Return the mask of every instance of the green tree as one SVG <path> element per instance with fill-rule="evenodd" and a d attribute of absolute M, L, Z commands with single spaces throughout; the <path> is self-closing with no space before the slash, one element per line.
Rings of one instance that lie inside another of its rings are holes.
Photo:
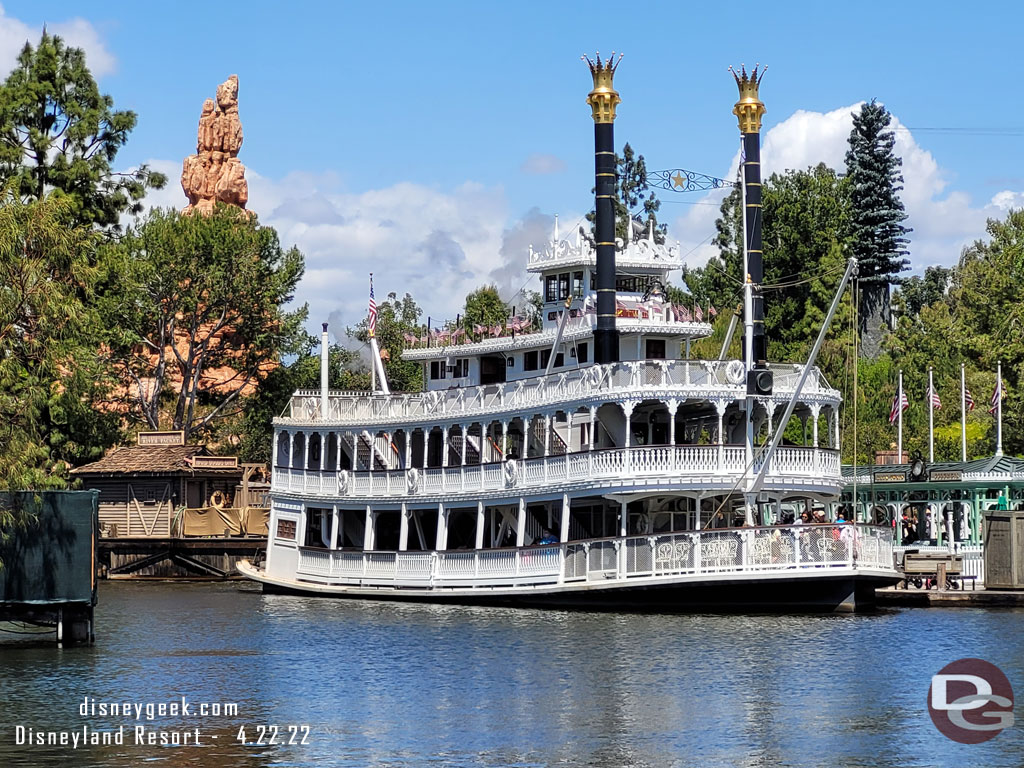
<path fill-rule="evenodd" d="M 423 387 L 422 364 L 404 360 L 401 355 L 406 346 L 405 333 L 422 333 L 423 329 L 419 322 L 422 311 L 409 293 L 400 299 L 395 292 L 390 292 L 386 300 L 378 303 L 378 313 L 375 331 L 390 389 L 394 392 L 410 392 L 421 391 Z M 346 333 L 361 342 L 369 344 L 368 319 L 364 318 L 356 327 L 347 329 Z"/>
<path fill-rule="evenodd" d="M 273 228 L 260 225 L 256 218 L 229 206 L 219 206 L 211 216 L 191 215 L 157 209 L 110 250 L 108 281 L 118 289 L 105 291 L 103 301 L 111 358 L 124 384 L 123 404 L 151 428 L 167 427 L 184 430 L 187 440 L 240 409 L 245 395 L 285 356 L 302 351 L 308 340 L 301 328 L 307 314 L 306 306 L 286 312 L 304 268 L 302 254 L 295 248 L 284 251 Z"/>
<path fill-rule="evenodd" d="M 462 315 L 462 327 L 471 333 L 476 325 L 488 327 L 502 323 L 508 318 L 508 306 L 502 301 L 495 285 L 484 285 L 467 295 Z"/>
<path fill-rule="evenodd" d="M 68 200 L 51 195 L 39 201 L 25 202 L 9 190 L 0 208 L 0 446 L 0 487 L 17 489 L 62 487 L 72 464 L 96 457 L 117 430 L 108 414 L 92 413 L 91 402 L 105 382 L 96 356 L 98 317 L 92 300 L 99 275 L 93 264 L 97 241 L 93 233 L 75 224 L 72 207 Z"/>
<path fill-rule="evenodd" d="M 906 313 L 914 317 L 920 315 L 922 309 L 943 299 L 951 281 L 952 270 L 941 266 L 930 266 L 925 269 L 924 277 L 915 275 L 905 280 L 894 294 L 893 298 L 894 302 L 899 302 Z"/>
<path fill-rule="evenodd" d="M 895 135 L 889 128 L 891 116 L 883 106 L 873 100 L 863 105 L 859 113 L 855 113 L 846 156 L 847 174 L 850 180 L 850 236 L 852 253 L 858 260 L 860 281 L 862 285 L 859 319 L 863 354 L 871 359 L 881 353 L 881 341 L 890 320 L 890 285 L 900 283 L 899 273 L 909 268 L 907 234 L 911 231 L 903 223 L 907 217 L 898 193 L 902 190 L 901 160 L 894 152 Z"/>
<path fill-rule="evenodd" d="M 24 199 L 40 199 L 51 190 L 58 196 L 67 196 L 75 222 L 117 229 L 119 216 L 124 212 L 140 213 L 146 189 L 163 187 L 167 177 L 142 166 L 132 172 L 118 173 L 113 168 L 114 159 L 138 121 L 133 111 L 114 111 L 111 96 L 101 94 L 90 72 L 81 49 L 67 47 L 60 38 L 44 32 L 36 49 L 27 43 L 18 58 L 17 65 L 0 87 L 0 183 L 11 183 Z"/>

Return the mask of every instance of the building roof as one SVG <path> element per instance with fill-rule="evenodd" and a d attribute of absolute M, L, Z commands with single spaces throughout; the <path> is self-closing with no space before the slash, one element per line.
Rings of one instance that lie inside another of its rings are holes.
<path fill-rule="evenodd" d="M 72 475 L 99 475 L 112 476 L 157 475 L 220 476 L 241 475 L 243 469 L 209 468 L 194 469 L 189 461 L 194 457 L 210 455 L 205 446 L 191 445 L 180 446 L 148 445 L 135 445 L 116 448 L 99 460 L 72 470 Z"/>
<path fill-rule="evenodd" d="M 926 463 L 926 478 L 933 472 L 960 472 L 962 475 L 980 479 L 987 476 L 1010 476 L 1024 474 L 1024 460 L 1003 455 L 980 458 L 965 462 L 940 462 Z M 875 464 L 855 467 L 858 480 L 870 480 L 875 473 L 899 473 L 908 472 L 911 464 Z M 852 480 L 855 469 L 849 465 L 843 465 L 842 470 L 843 479 Z"/>

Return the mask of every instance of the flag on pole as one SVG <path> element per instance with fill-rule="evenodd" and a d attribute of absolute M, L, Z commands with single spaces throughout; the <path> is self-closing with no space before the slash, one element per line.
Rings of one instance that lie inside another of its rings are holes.
<path fill-rule="evenodd" d="M 965 405 L 967 411 L 973 411 L 975 408 L 975 403 L 971 394 L 970 391 L 965 388 Z"/>
<path fill-rule="evenodd" d="M 695 318 L 698 323 L 703 322 L 703 310 L 699 303 L 695 305 L 694 314 Z"/>
<path fill-rule="evenodd" d="M 991 399 L 991 406 L 988 413 L 996 413 L 999 407 L 1001 399 L 1006 396 L 1006 390 L 1005 385 L 1000 386 L 1002 382 L 998 382 L 993 392 Z"/>
<path fill-rule="evenodd" d="M 903 411 L 909 410 L 909 400 L 905 392 L 898 392 L 894 398 L 889 417 L 889 422 L 894 424 L 897 420 L 900 412 L 901 406 Z"/>
<path fill-rule="evenodd" d="M 375 332 L 377 319 L 377 306 L 375 302 L 373 286 L 372 273 L 370 275 L 370 286 L 368 312 L 368 334 L 371 338 L 375 336 Z"/>
<path fill-rule="evenodd" d="M 930 403 L 932 408 L 936 410 L 940 410 L 942 406 L 940 398 L 937 392 L 932 388 L 930 395 Z"/>
<path fill-rule="evenodd" d="M 709 303 L 709 307 L 708 312 L 709 317 L 716 317 L 718 313 L 716 309 L 713 305 Z"/>

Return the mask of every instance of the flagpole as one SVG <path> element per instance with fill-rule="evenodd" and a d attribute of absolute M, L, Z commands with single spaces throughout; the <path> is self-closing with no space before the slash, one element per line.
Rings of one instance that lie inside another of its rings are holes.
<path fill-rule="evenodd" d="M 966 418 L 966 398 L 965 375 L 965 363 L 961 362 L 961 409 L 962 431 L 962 461 L 967 462 Z"/>
<path fill-rule="evenodd" d="M 996 388 L 998 400 L 996 404 L 997 408 L 997 438 L 995 455 L 999 457 L 1003 455 L 1002 438 L 1002 404 L 1003 394 L 1001 376 L 1001 361 L 997 361 L 997 375 Z"/>
<path fill-rule="evenodd" d="M 933 431 L 934 413 L 934 405 L 933 370 L 930 365 L 929 370 L 928 409 L 929 407 L 929 463 L 934 463 L 934 435 Z"/>
<path fill-rule="evenodd" d="M 898 399 L 898 463 L 904 463 L 903 458 L 903 371 L 899 370 Z"/>

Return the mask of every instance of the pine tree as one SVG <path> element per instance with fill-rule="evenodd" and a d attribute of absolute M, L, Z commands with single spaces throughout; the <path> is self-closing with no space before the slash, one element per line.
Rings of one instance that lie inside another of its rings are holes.
<path fill-rule="evenodd" d="M 907 235 L 911 230 L 903 225 L 907 215 L 898 194 L 903 189 L 902 160 L 894 154 L 895 135 L 889 128 L 891 116 L 883 106 L 873 100 L 864 104 L 859 114 L 855 113 L 846 156 L 847 172 L 850 179 L 851 217 L 850 231 L 852 253 L 858 259 L 861 290 L 859 327 L 863 356 L 873 359 L 881 353 L 881 341 L 890 320 L 890 286 L 901 282 L 898 274 L 909 268 Z"/>
<path fill-rule="evenodd" d="M 82 49 L 66 47 L 62 39 L 44 32 L 36 49 L 27 43 L 19 55 L 17 65 L 0 87 L 0 183 L 11 183 L 22 198 L 40 200 L 51 190 L 58 196 L 68 196 L 75 221 L 90 226 L 117 228 L 119 217 L 124 212 L 139 213 L 142 208 L 141 201 L 148 188 L 162 188 L 167 178 L 143 165 L 127 174 L 113 171 L 112 164 L 138 119 L 133 111 L 114 111 L 111 96 L 101 94 L 90 72 Z"/>

